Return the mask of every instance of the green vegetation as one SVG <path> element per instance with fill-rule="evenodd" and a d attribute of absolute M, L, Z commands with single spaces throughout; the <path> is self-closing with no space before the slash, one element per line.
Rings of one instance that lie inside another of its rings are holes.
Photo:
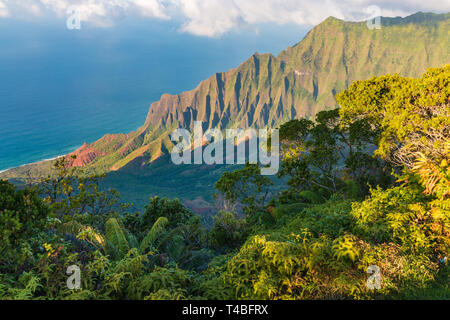
<path fill-rule="evenodd" d="M 224 209 L 215 215 L 212 227 L 206 228 L 199 217 L 184 207 L 179 201 L 152 197 L 142 213 L 132 211 L 130 207 L 120 203 L 120 195 L 113 190 L 101 191 L 98 184 L 102 177 L 81 174 L 62 158 L 54 162 L 55 174 L 34 187 L 17 189 L 6 181 L 0 181 L 0 299 L 406 299 L 450 299 L 448 258 L 450 249 L 450 64 L 440 68 L 431 68 L 419 79 L 388 75 L 355 82 L 336 96 L 341 109 L 319 112 L 314 121 L 303 119 L 289 121 L 280 127 L 282 166 L 279 176 L 287 181 L 286 189 L 273 195 L 268 189 L 274 181 L 259 175 L 258 166 L 248 164 L 234 172 L 225 172 L 215 185 L 218 195 L 224 199 Z M 75 264 L 81 269 L 81 288 L 70 290 L 66 285 L 66 269 Z M 373 266 L 378 267 L 381 275 L 379 288 L 370 288 L 367 284 Z"/>

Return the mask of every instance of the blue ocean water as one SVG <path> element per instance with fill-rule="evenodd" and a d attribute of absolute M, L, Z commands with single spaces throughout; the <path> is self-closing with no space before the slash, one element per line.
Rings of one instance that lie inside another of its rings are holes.
<path fill-rule="evenodd" d="M 257 51 L 277 54 L 283 49 L 300 41 L 308 30 L 292 25 L 281 26 L 265 25 L 258 26 L 258 33 L 251 29 L 231 33 L 219 38 L 204 38 L 178 32 L 179 26 L 173 22 L 132 19 L 120 21 L 112 28 L 95 28 L 82 26 L 82 30 L 67 30 L 63 20 L 28 22 L 0 18 L 0 170 L 55 157 L 73 151 L 85 142 L 93 142 L 105 134 L 133 131 L 143 124 L 150 104 L 158 100 L 163 93 L 178 93 L 195 88 L 199 82 L 217 72 L 236 67 Z"/>

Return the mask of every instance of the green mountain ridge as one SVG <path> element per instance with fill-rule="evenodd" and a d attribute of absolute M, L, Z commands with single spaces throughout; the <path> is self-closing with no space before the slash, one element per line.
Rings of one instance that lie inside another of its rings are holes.
<path fill-rule="evenodd" d="M 169 136 L 173 130 L 180 127 L 192 129 L 194 121 L 204 121 L 204 128 L 256 128 L 273 127 L 288 120 L 301 117 L 312 118 L 320 111 L 336 108 L 335 94 L 347 88 L 350 83 L 379 75 L 396 73 L 408 77 L 417 77 L 429 67 L 437 67 L 450 61 L 449 47 L 450 14 L 417 13 L 404 18 L 381 18 L 381 29 L 370 30 L 364 22 L 347 22 L 331 17 L 315 27 L 297 44 L 285 50 L 278 55 L 256 53 L 238 67 L 227 72 L 218 73 L 203 81 L 193 90 L 176 95 L 164 94 L 159 101 L 152 103 L 144 125 L 134 132 L 127 134 L 109 134 L 94 143 L 84 145 L 72 154 L 78 155 L 71 165 L 83 167 L 90 173 L 123 172 L 146 176 L 154 173 L 152 168 L 154 161 L 165 157 L 173 146 Z M 48 172 L 49 162 L 44 162 L 10 170 L 0 174 L 0 178 L 23 179 L 27 174 L 35 176 Z"/>

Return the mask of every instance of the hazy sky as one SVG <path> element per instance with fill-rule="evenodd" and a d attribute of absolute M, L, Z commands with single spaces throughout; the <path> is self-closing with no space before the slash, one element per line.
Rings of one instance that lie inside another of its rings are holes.
<path fill-rule="evenodd" d="M 231 31 L 254 26 L 263 23 L 314 25 L 331 16 L 347 20 L 364 20 L 375 14 L 385 16 L 405 16 L 420 11 L 441 13 L 450 11 L 450 0 L 342 0 L 338 1 L 326 0 L 0 0 L 0 19 L 17 19 L 34 20 L 54 18 L 66 19 L 70 15 L 68 11 L 71 6 L 76 6 L 82 22 L 93 26 L 104 27 L 112 26 L 125 17 L 136 16 L 142 18 L 166 20 L 171 20 L 178 25 L 179 31 L 201 36 L 216 37 Z M 370 11 L 373 6 L 378 10 Z"/>

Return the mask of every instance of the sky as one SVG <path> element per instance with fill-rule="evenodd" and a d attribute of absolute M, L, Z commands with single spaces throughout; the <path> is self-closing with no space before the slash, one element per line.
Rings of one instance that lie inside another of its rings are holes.
<path fill-rule="evenodd" d="M 441 13 L 450 11 L 450 0 L 342 0 L 338 1 L 324 0 L 0 0 L 0 19 L 18 19 L 29 20 L 38 22 L 48 18 L 67 19 L 76 12 L 82 24 L 104 28 L 111 27 L 120 22 L 124 18 L 135 17 L 158 20 L 170 20 L 177 24 L 179 32 L 205 37 L 220 37 L 225 34 L 241 29 L 255 28 L 262 23 L 310 25 L 316 25 L 330 16 L 345 20 L 356 21 L 366 20 L 379 15 L 388 17 L 399 16 L 405 16 L 419 11 Z"/>

